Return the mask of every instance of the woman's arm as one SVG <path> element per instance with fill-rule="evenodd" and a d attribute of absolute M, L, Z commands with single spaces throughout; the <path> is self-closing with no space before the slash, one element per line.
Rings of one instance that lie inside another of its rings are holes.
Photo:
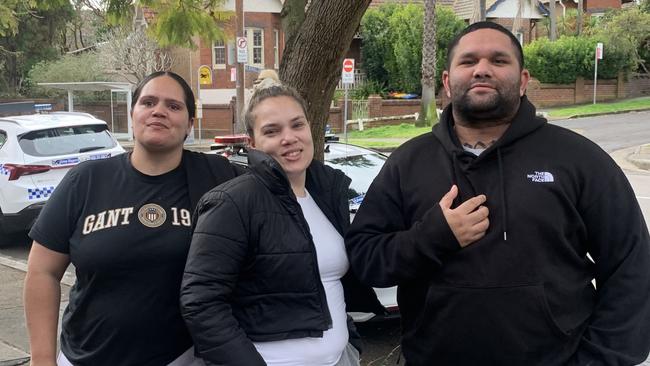
<path fill-rule="evenodd" d="M 32 366 L 56 366 L 57 332 L 61 292 L 60 281 L 70 261 L 69 256 L 49 249 L 34 241 L 31 248 L 28 261 L 28 268 L 24 286 L 24 303 L 26 320 L 29 336 Z"/>

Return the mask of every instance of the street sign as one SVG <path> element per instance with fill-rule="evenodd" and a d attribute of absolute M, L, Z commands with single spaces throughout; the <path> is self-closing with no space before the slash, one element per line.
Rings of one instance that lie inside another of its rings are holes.
<path fill-rule="evenodd" d="M 599 42 L 598 42 L 596 46 L 596 58 L 600 60 L 603 59 L 603 43 Z"/>
<path fill-rule="evenodd" d="M 203 65 L 199 67 L 198 72 L 198 76 L 200 84 L 205 85 L 212 85 L 212 71 L 210 67 L 206 65 Z"/>
<path fill-rule="evenodd" d="M 246 63 L 248 60 L 248 55 L 247 38 L 245 37 L 237 37 L 237 62 L 240 63 Z"/>
<path fill-rule="evenodd" d="M 342 73 L 342 77 L 341 77 L 343 84 L 353 84 L 354 82 L 354 66 L 355 60 L 352 58 L 345 58 L 343 64 Z"/>
<path fill-rule="evenodd" d="M 237 69 L 233 67 L 233 68 L 230 69 L 230 81 L 232 82 L 236 82 L 237 78 Z"/>

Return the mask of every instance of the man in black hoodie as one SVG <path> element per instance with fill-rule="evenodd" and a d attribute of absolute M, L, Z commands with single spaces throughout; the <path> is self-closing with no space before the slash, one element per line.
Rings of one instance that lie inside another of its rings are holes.
<path fill-rule="evenodd" d="M 370 188 L 345 239 L 352 269 L 366 284 L 378 287 L 398 285 L 398 301 L 402 316 L 402 349 L 407 365 L 635 365 L 646 360 L 650 346 L 650 241 L 646 224 L 632 190 L 624 174 L 611 158 L 594 143 L 568 130 L 545 123 L 524 95 L 530 75 L 523 67 L 522 47 L 508 30 L 491 22 L 478 22 L 467 27 L 448 47 L 448 63 L 442 82 L 451 101 L 433 131 L 408 141 L 392 154 Z"/>

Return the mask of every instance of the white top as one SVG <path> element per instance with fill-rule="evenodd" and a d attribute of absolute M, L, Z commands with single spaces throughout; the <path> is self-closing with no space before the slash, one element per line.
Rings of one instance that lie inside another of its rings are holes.
<path fill-rule="evenodd" d="M 322 338 L 304 338 L 267 342 L 254 342 L 255 347 L 265 361 L 270 366 L 276 366 L 335 365 L 340 358 L 348 342 L 347 315 L 345 309 L 343 286 L 340 280 L 348 270 L 349 265 L 343 239 L 317 205 L 307 191 L 306 196 L 297 198 L 310 229 L 316 249 L 317 259 L 320 274 L 333 324 L 332 328 L 324 332 Z"/>

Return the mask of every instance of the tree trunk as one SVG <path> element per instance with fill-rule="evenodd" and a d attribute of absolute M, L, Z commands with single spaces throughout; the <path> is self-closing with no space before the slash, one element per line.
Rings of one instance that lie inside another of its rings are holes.
<path fill-rule="evenodd" d="M 549 7 L 550 13 L 549 18 L 550 22 L 550 26 L 549 39 L 554 42 L 557 38 L 557 22 L 556 11 L 555 0 L 551 0 L 549 3 Z"/>
<path fill-rule="evenodd" d="M 343 60 L 363 16 L 371 0 L 312 0 L 308 10 L 304 15 L 304 21 L 298 21 L 294 29 L 287 34 L 285 46 L 279 71 L 281 80 L 297 89 L 307 103 L 307 117 L 311 124 L 311 129 L 314 141 L 315 158 L 322 160 L 323 156 L 325 126 L 328 121 L 330 104 L 337 84 L 340 78 Z M 300 0 L 287 0 L 284 6 L 284 11 L 289 6 L 305 2 Z M 290 12 L 283 11 L 284 16 L 299 13 L 298 9 L 294 9 Z M 284 24 L 292 20 L 284 18 Z"/>
<path fill-rule="evenodd" d="M 436 40 L 435 7 L 435 0 L 425 0 L 424 5 L 424 18 L 422 48 L 422 62 L 421 66 L 422 74 L 422 92 L 420 114 L 415 126 L 433 125 L 437 120 L 435 93 Z"/>
<path fill-rule="evenodd" d="M 577 11 L 577 27 L 576 25 L 577 31 L 577 36 L 579 36 L 582 34 L 583 22 L 583 0 L 578 0 Z"/>

